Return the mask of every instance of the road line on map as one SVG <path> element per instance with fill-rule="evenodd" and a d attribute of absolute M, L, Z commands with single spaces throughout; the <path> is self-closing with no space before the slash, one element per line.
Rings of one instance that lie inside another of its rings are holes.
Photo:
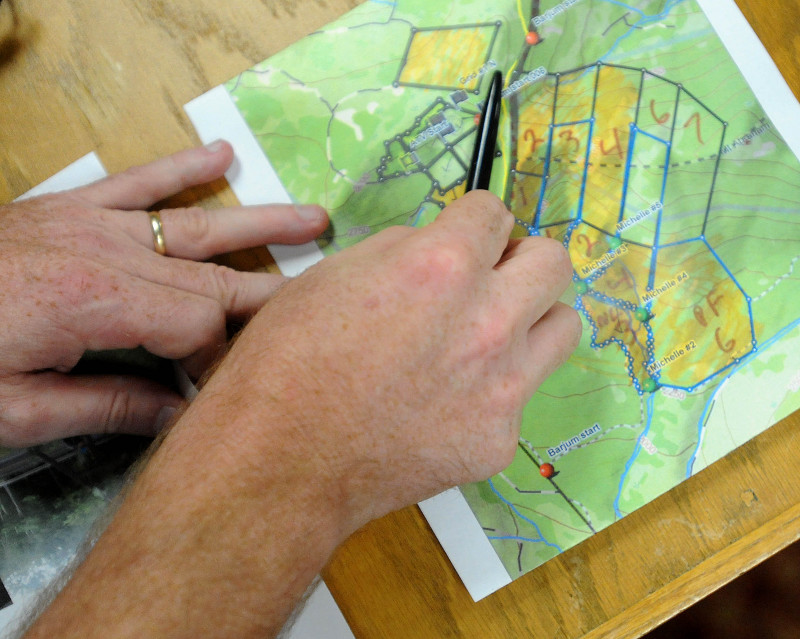
<path fill-rule="evenodd" d="M 551 484 L 555 490 L 568 504 L 576 513 L 579 517 L 587 526 L 592 533 L 596 533 L 597 532 L 592 525 L 585 514 L 580 511 L 580 510 L 555 482 L 551 476 L 546 478 Z M 519 447 L 537 468 L 539 467 L 539 463 L 526 448 L 520 444 L 518 444 Z"/>

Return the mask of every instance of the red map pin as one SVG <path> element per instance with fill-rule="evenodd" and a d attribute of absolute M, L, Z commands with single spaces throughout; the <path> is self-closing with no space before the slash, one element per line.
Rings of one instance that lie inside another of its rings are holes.
<path fill-rule="evenodd" d="M 547 479 L 551 478 L 555 474 L 555 470 L 553 465 L 549 463 L 543 463 L 539 469 L 540 474 Z"/>

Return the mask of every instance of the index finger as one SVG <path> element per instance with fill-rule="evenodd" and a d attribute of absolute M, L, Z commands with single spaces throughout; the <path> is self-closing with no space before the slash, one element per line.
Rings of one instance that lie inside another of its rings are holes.
<path fill-rule="evenodd" d="M 207 146 L 183 150 L 141 166 L 134 167 L 72 191 L 98 207 L 128 210 L 145 209 L 166 198 L 182 191 L 187 188 L 210 182 L 221 177 L 230 165 L 233 158 L 233 149 L 227 142 L 217 141 Z"/>
<path fill-rule="evenodd" d="M 547 237 L 527 237 L 512 242 L 512 247 L 504 256 L 496 271 L 497 275 L 503 286 L 519 304 L 518 308 L 519 316 L 525 325 L 530 326 L 539 320 L 556 302 L 571 283 L 574 271 L 567 251 L 561 242 Z"/>
<path fill-rule="evenodd" d="M 447 242 L 457 242 L 468 249 L 472 255 L 482 267 L 493 267 L 500 261 L 508 245 L 509 237 L 514 225 L 514 218 L 500 199 L 488 191 L 474 189 L 445 208 L 429 227 L 432 234 L 447 236 Z"/>

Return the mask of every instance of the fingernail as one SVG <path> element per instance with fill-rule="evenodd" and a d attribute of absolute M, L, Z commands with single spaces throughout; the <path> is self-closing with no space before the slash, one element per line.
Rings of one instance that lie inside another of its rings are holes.
<path fill-rule="evenodd" d="M 172 406 L 163 406 L 160 410 L 156 417 L 153 427 L 156 434 L 160 432 L 167 425 L 177 412 L 176 408 Z"/>
<path fill-rule="evenodd" d="M 322 215 L 322 211 L 320 207 L 315 205 L 297 205 L 295 208 L 300 218 L 309 222 L 315 222 L 319 221 Z"/>
<path fill-rule="evenodd" d="M 206 145 L 205 144 L 205 149 L 211 153 L 216 153 L 220 151 L 224 148 L 225 144 L 224 140 L 219 139 L 212 142 Z"/>

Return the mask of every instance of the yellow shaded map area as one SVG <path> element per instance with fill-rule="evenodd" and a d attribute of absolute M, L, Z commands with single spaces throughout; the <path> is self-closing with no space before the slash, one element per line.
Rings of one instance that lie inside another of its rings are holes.
<path fill-rule="evenodd" d="M 447 29 L 419 30 L 415 32 L 410 43 L 406 61 L 398 80 L 399 84 L 461 88 L 468 91 L 476 90 L 485 69 L 495 32 L 495 26 L 480 25 Z M 453 65 L 452 60 L 460 60 L 458 65 Z M 464 69 L 471 70 L 465 74 Z"/>
<path fill-rule="evenodd" d="M 583 218 L 613 234 L 619 212 L 630 133 L 630 123 L 634 118 L 638 97 L 638 86 L 633 75 L 611 67 L 601 69 L 604 90 L 594 97 L 595 72 L 568 81 L 560 82 L 557 89 L 554 82 L 540 88 L 537 97 L 522 102 L 516 152 L 517 156 L 516 176 L 512 198 L 512 211 L 523 221 L 530 224 L 540 198 L 543 176 L 549 175 L 547 187 L 542 199 L 539 226 L 545 226 L 577 217 L 576 203 L 583 202 Z M 587 159 L 593 170 L 586 172 Z M 557 104 L 554 118 L 553 101 Z M 594 109 L 594 122 L 590 121 Z M 554 121 L 552 131 L 549 124 Z"/>
<path fill-rule="evenodd" d="M 566 244 L 573 264 L 580 307 L 592 326 L 592 342 L 597 348 L 618 346 L 626 356 L 629 376 L 639 389 L 653 390 L 660 385 L 693 388 L 749 353 L 755 344 L 747 299 L 710 247 L 697 236 L 668 246 L 658 246 L 659 229 L 670 222 L 669 212 L 660 201 L 665 178 L 668 131 L 660 131 L 658 122 L 641 113 L 641 71 L 605 66 L 597 70 L 552 77 L 534 94 L 521 98 L 511 207 L 520 224 L 519 237 L 533 228 Z M 645 128 L 632 145 L 633 123 L 637 121 Z M 594 90 L 602 83 L 603 91 Z"/>
<path fill-rule="evenodd" d="M 653 301 L 654 318 L 650 322 L 657 337 L 650 369 L 651 374 L 657 368 L 661 383 L 685 387 L 707 378 L 750 352 L 753 347 L 753 335 L 745 296 L 704 243 L 697 241 L 660 250 L 654 291 L 664 290 Z M 677 349 L 678 357 L 670 359 Z"/>

